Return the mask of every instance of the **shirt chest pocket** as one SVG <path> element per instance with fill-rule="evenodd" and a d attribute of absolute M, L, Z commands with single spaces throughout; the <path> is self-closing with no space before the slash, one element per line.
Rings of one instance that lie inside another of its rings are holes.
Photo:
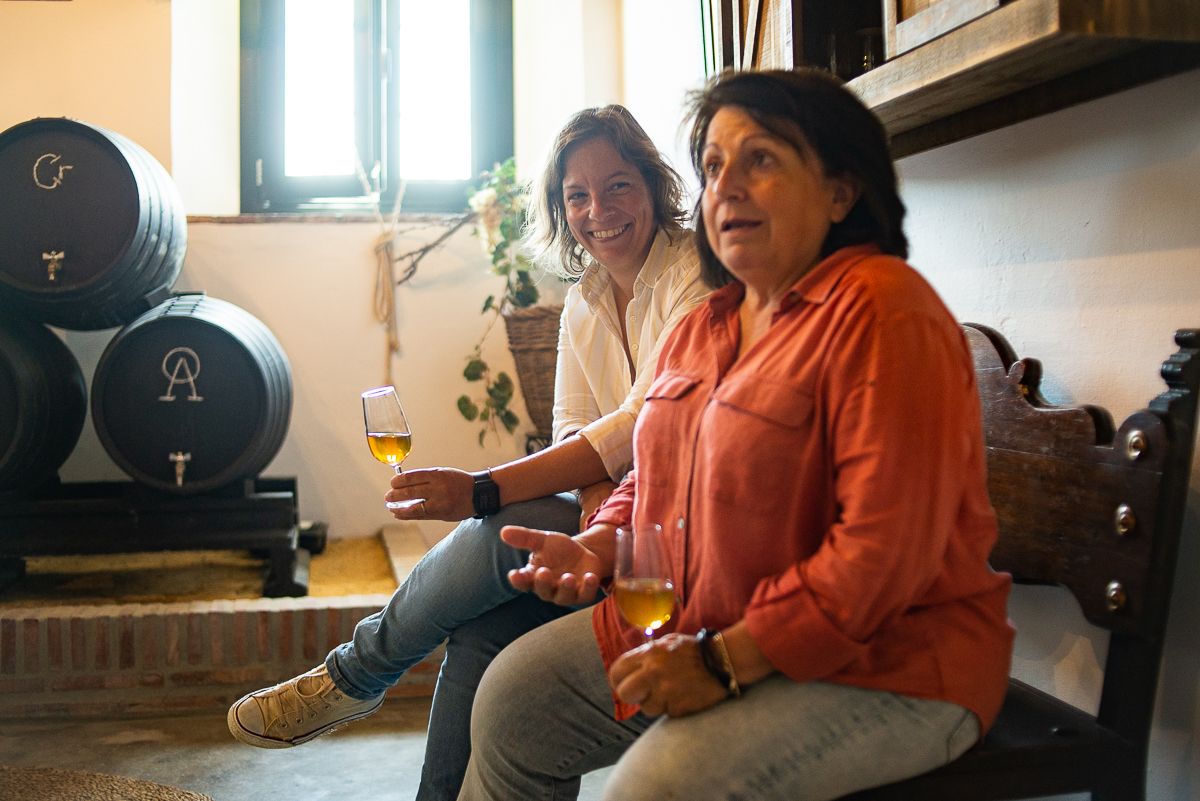
<path fill-rule="evenodd" d="M 796 429 L 809 426 L 813 410 L 813 399 L 810 393 L 795 385 L 755 376 L 730 380 L 720 386 L 714 396 L 714 400 L 734 414 L 747 417 L 739 423 L 750 425 L 756 419 L 769 428 L 774 425 L 786 429 Z"/>
<path fill-rule="evenodd" d="M 656 378 L 648 390 L 635 430 L 635 449 L 640 481 L 659 486 L 667 485 L 677 478 L 669 471 L 686 469 L 684 465 L 677 462 L 685 448 L 689 453 L 696 436 L 695 427 L 704 402 L 697 389 L 701 382 L 699 378 L 675 372 L 666 372 Z"/>
<path fill-rule="evenodd" d="M 729 380 L 717 389 L 701 433 L 700 452 L 703 463 L 698 475 L 698 490 L 724 503 L 766 514 L 772 513 L 770 499 L 791 496 L 803 482 L 810 480 L 809 471 L 817 467 L 815 455 L 821 452 L 821 433 L 815 428 L 813 396 L 798 385 L 758 376 Z"/>

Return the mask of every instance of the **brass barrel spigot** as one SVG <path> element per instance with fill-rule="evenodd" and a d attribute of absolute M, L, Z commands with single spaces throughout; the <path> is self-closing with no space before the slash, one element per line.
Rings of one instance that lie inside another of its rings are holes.
<path fill-rule="evenodd" d="M 182 452 L 174 452 L 169 455 L 169 460 L 175 464 L 175 481 L 177 487 L 183 487 L 184 476 L 186 468 L 186 463 L 190 462 L 191 458 L 191 454 Z"/>
<path fill-rule="evenodd" d="M 57 279 L 57 274 L 62 268 L 62 262 L 65 257 L 65 252 L 61 251 L 50 251 L 42 253 L 42 259 L 47 262 L 47 277 L 49 282 L 55 282 Z"/>

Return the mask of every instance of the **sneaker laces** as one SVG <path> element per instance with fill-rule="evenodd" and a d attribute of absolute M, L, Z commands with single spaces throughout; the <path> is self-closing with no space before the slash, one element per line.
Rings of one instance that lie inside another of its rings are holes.
<path fill-rule="evenodd" d="M 330 697 L 334 701 L 342 701 L 343 695 L 322 668 L 317 668 L 321 673 L 313 671 L 277 686 L 256 699 L 261 704 L 265 726 L 268 730 L 278 722 L 284 729 L 293 721 L 297 724 L 303 723 L 306 713 L 310 720 L 317 718 L 321 707 L 331 709 Z"/>

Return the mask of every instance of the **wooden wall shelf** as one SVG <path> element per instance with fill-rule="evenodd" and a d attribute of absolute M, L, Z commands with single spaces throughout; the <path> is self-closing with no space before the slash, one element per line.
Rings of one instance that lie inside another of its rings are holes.
<path fill-rule="evenodd" d="M 1200 66 L 1200 2 L 1180 0 L 1009 0 L 970 19 L 948 30 L 938 25 L 922 25 L 922 14 L 948 20 L 955 4 L 980 8 L 980 0 L 845 0 L 832 11 L 824 0 L 707 0 L 705 26 L 711 69 L 751 66 L 762 68 L 788 67 L 801 63 L 830 66 L 834 42 L 874 25 L 882 27 L 884 39 L 894 48 L 901 25 L 905 51 L 859 75 L 843 75 L 868 106 L 880 116 L 891 135 L 896 157 L 919 152 Z M 780 18 L 791 23 L 786 36 L 775 34 L 772 42 L 745 40 L 765 27 L 753 23 L 771 21 L 778 30 Z M 912 31 L 928 30 L 928 41 L 913 42 Z"/>
<path fill-rule="evenodd" d="M 892 135 L 897 155 L 904 155 L 1120 90 L 1200 64 L 1200 9 L 1182 2 L 1098 3 L 1087 0 L 1015 0 L 902 54 L 848 83 L 880 117 Z M 970 109 L 979 109 L 973 116 L 963 116 Z"/>

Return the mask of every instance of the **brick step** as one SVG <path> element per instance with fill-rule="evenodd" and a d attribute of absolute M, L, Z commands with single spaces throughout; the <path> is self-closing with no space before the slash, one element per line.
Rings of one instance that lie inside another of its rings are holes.
<path fill-rule="evenodd" d="M 351 638 L 356 622 L 385 605 L 388 594 L 332 597 L 272 598 L 172 603 L 29 607 L 0 611 L 0 718 L 25 718 L 144 716 L 225 708 L 244 693 L 286 679 L 318 664 L 332 647 Z M 415 526 L 389 526 L 383 536 L 399 582 L 427 547 Z M 441 657 L 440 648 L 407 673 L 389 696 L 431 695 Z"/>

